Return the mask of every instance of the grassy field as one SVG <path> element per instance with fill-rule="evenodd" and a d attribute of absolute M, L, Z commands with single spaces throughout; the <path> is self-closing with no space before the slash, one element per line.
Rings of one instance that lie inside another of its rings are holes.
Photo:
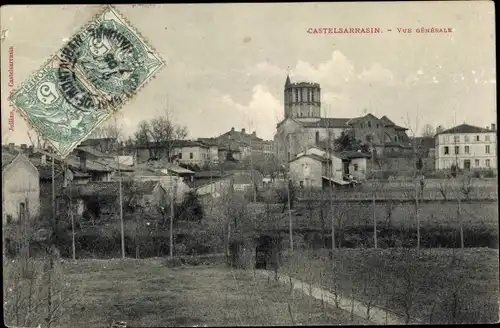
<path fill-rule="evenodd" d="M 90 260 L 77 263 L 66 263 L 61 265 L 65 283 L 71 285 L 71 291 L 80 301 L 67 312 L 65 318 L 51 327 L 104 327 L 109 325 L 112 320 L 127 322 L 130 327 L 183 326 L 205 325 L 212 326 L 253 325 L 332 324 L 369 324 L 363 319 L 356 317 L 352 320 L 350 314 L 341 310 L 321 306 L 321 302 L 296 292 L 293 297 L 285 287 L 247 271 L 234 271 L 227 269 L 222 265 L 210 265 L 191 267 L 170 267 L 164 259 L 132 260 Z"/>
<path fill-rule="evenodd" d="M 341 249 L 334 252 L 334 266 L 326 253 L 305 251 L 287 257 L 281 269 L 283 273 L 323 287 L 333 292 L 337 290 L 339 294 L 349 295 L 368 304 L 387 308 L 405 317 L 417 318 L 427 323 L 490 323 L 498 321 L 498 304 L 499 282 L 498 250 L 484 249 L 467 249 L 463 251 L 450 249 L 435 249 L 423 250 L 418 254 L 415 249 Z"/>

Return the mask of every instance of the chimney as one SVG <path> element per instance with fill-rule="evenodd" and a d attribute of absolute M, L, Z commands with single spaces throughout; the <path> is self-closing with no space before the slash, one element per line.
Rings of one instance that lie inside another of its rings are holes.
<path fill-rule="evenodd" d="M 243 134 L 244 134 L 246 130 L 244 129 L 246 128 L 242 128 L 241 131 Z"/>
<path fill-rule="evenodd" d="M 492 123 L 491 126 L 491 130 L 496 131 L 496 124 Z"/>
<path fill-rule="evenodd" d="M 26 150 L 27 148 L 27 144 L 21 144 L 20 146 L 22 150 Z"/>
<path fill-rule="evenodd" d="M 15 145 L 14 143 L 13 143 L 9 143 L 8 145 L 8 149 L 12 151 L 13 149 L 14 151 Z"/>
<path fill-rule="evenodd" d="M 235 130 L 235 128 L 233 126 L 231 129 L 231 132 L 234 132 Z"/>
<path fill-rule="evenodd" d="M 256 131 L 253 131 L 252 135 L 255 136 L 256 136 Z"/>

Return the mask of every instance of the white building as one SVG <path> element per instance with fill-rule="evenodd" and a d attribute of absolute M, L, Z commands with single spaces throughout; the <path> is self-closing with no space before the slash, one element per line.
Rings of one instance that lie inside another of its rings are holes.
<path fill-rule="evenodd" d="M 12 222 L 36 217 L 39 213 L 40 207 L 40 186 L 39 173 L 37 169 L 26 156 L 18 152 L 13 149 L 2 146 L 2 224 Z"/>
<path fill-rule="evenodd" d="M 449 169 L 454 164 L 463 169 L 497 169 L 496 136 L 496 129 L 495 124 L 491 124 L 491 128 L 484 128 L 473 126 L 466 124 L 462 124 L 437 134 L 435 137 L 435 160 L 436 170 Z"/>

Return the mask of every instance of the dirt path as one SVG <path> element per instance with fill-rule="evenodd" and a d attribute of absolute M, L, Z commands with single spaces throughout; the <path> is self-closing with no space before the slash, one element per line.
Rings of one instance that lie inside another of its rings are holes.
<path fill-rule="evenodd" d="M 356 300 L 346 297 L 337 296 L 339 308 L 353 314 L 366 319 L 376 324 L 383 325 L 400 325 L 405 324 L 404 319 L 383 309 L 373 306 L 370 307 L 369 313 L 366 305 Z M 291 283 L 294 289 L 300 291 L 317 299 L 322 300 L 331 305 L 335 306 L 335 295 L 332 293 L 324 289 L 312 286 L 309 284 L 282 274 L 278 273 L 278 279 L 279 283 L 290 286 Z M 258 274 L 267 277 L 271 277 L 271 279 L 275 279 L 275 273 L 271 271 L 257 270 Z M 413 320 L 409 323 L 422 323 L 418 320 Z"/>

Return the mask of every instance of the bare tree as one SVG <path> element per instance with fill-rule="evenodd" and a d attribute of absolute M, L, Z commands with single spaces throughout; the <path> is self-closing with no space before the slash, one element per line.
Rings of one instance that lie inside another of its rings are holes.
<path fill-rule="evenodd" d="M 53 242 L 48 229 L 44 229 L 42 223 L 38 217 L 32 217 L 27 210 L 18 221 L 11 224 L 3 229 L 9 240 L 7 247 L 8 251 L 14 258 L 8 260 L 4 257 L 4 314 L 6 322 L 12 326 L 22 326 L 26 327 L 39 325 L 42 323 L 48 327 L 54 324 L 58 324 L 71 310 L 78 302 L 77 291 L 67 283 L 60 267 L 61 259 L 58 251 L 54 245 L 50 246 Z M 30 251 L 36 244 L 40 247 L 35 255 Z"/>
<path fill-rule="evenodd" d="M 412 127 L 411 120 L 408 113 L 406 124 L 408 128 L 412 135 L 412 158 L 414 162 L 415 203 L 415 213 L 417 229 L 417 250 L 421 249 L 420 248 L 420 228 L 419 205 L 419 190 L 420 180 L 424 179 L 421 175 L 422 165 L 422 160 L 419 155 L 421 145 L 417 144 L 416 139 L 416 132 L 419 128 L 418 114 L 418 110 L 417 108 L 416 118 L 414 128 Z"/>
<path fill-rule="evenodd" d="M 167 155 L 168 160 L 171 161 L 173 156 L 172 151 L 177 140 L 184 140 L 187 136 L 187 129 L 185 126 L 181 126 L 174 123 L 166 116 L 160 116 L 147 121 L 143 121 L 139 123 L 138 130 L 135 132 L 134 137 L 136 144 L 146 145 L 149 150 L 151 158 L 160 158 Z"/>
<path fill-rule="evenodd" d="M 426 124 L 423 128 L 421 133 L 422 135 L 422 137 L 434 137 L 436 131 L 432 125 L 428 124 Z"/>
<path fill-rule="evenodd" d="M 27 134 L 31 144 L 34 148 L 40 149 L 44 149 L 46 148 L 48 144 L 47 140 L 42 137 L 37 131 L 32 129 L 28 129 Z"/>

